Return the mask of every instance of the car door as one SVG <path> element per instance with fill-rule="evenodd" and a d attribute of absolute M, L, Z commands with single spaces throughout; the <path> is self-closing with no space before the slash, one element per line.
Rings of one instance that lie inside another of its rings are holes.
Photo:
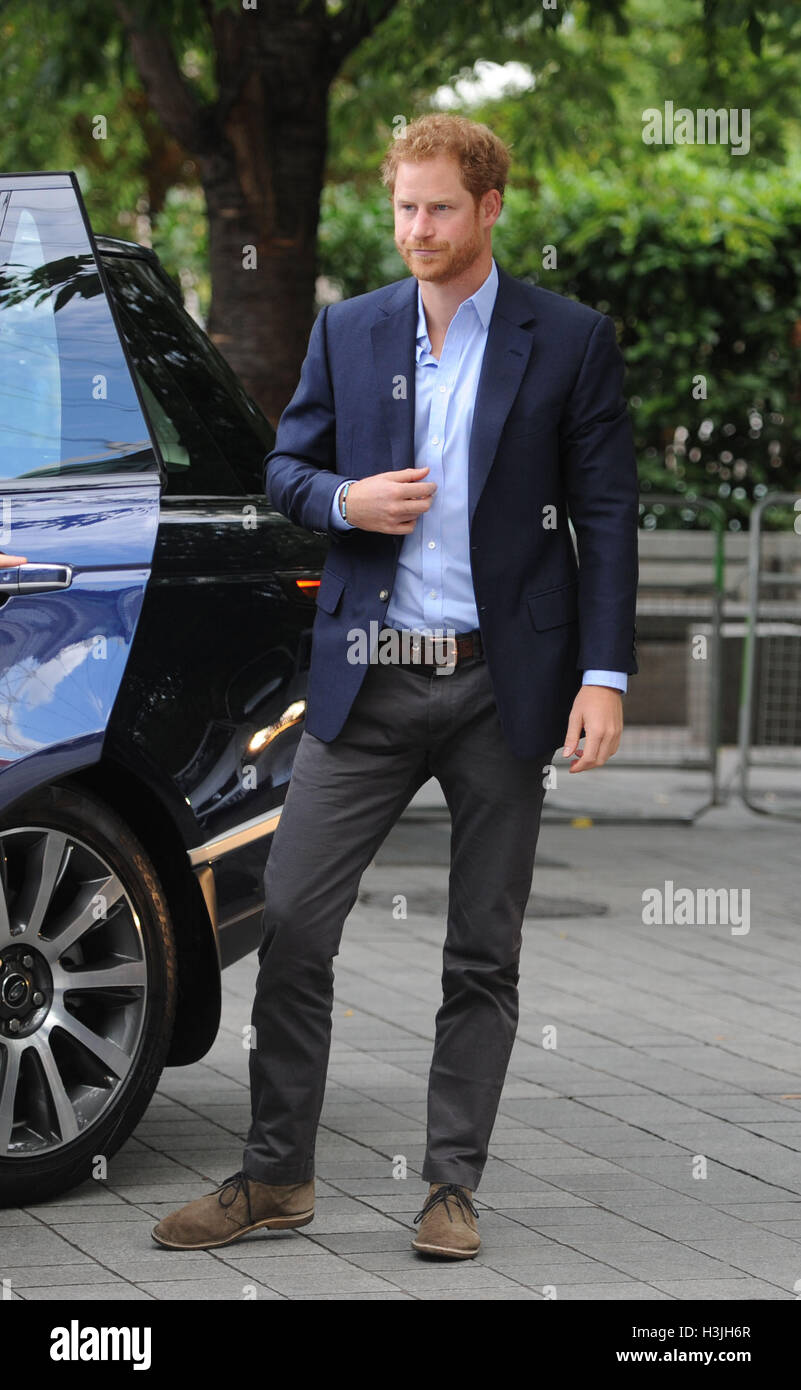
<path fill-rule="evenodd" d="M 70 173 L 0 175 L 0 551 L 25 558 L 25 563 L 0 569 L 0 811 L 33 787 L 99 759 L 109 714 L 123 678 L 148 581 L 158 525 L 161 484 L 160 470 L 75 176 Z"/>
<path fill-rule="evenodd" d="M 261 928 L 264 866 L 285 794 L 303 725 L 312 622 L 326 541 L 293 525 L 271 506 L 263 489 L 263 461 L 274 443 L 275 431 L 248 396 L 228 364 L 186 310 L 179 293 L 151 251 L 102 238 L 99 242 L 125 339 L 167 474 L 151 578 L 133 654 L 108 733 L 117 757 L 145 776 L 159 796 L 195 819 L 186 829 L 188 854 L 214 920 L 223 965 L 257 944 Z"/>

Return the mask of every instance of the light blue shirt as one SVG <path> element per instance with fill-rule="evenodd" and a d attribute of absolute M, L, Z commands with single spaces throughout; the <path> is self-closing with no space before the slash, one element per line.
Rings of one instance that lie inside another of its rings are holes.
<path fill-rule="evenodd" d="M 419 281 L 415 388 L 414 467 L 429 467 L 425 481 L 438 485 L 429 510 L 421 514 L 413 531 L 404 536 L 399 554 L 394 584 L 385 619 L 386 625 L 428 633 L 445 631 L 468 632 L 479 627 L 471 570 L 468 516 L 468 449 L 479 377 L 498 286 L 498 269 L 493 257 L 490 273 L 476 292 L 459 305 L 448 327 L 439 360 L 432 354 Z M 628 675 L 617 671 L 585 670 L 582 683 L 612 686 L 626 692 Z M 341 516 L 338 504 L 344 481 L 334 496 L 331 515 L 333 525 L 339 529 L 354 529 Z"/>

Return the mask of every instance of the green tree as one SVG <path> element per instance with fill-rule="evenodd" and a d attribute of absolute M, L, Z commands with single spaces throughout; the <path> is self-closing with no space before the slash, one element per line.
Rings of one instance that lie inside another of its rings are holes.
<path fill-rule="evenodd" d="M 590 160 L 601 122 L 614 129 L 617 106 L 634 73 L 621 68 L 623 44 L 639 42 L 628 18 L 642 0 L 570 0 L 553 10 L 524 0 L 479 0 L 469 7 L 451 0 L 432 6 L 428 0 L 170 0 L 55 0 L 39 11 L 26 0 L 5 0 L 0 5 L 2 95 L 6 115 L 2 162 L 11 169 L 78 165 L 89 185 L 90 212 L 107 179 L 118 195 L 125 191 L 134 234 L 138 209 L 174 228 L 181 211 L 170 195 L 177 185 L 199 183 L 207 226 L 211 298 L 206 327 L 273 421 L 294 389 L 313 317 L 321 192 L 326 178 L 364 175 L 366 149 L 374 165 L 398 112 L 410 117 L 429 107 L 433 93 L 486 58 L 525 61 L 533 77 L 528 96 L 493 107 L 493 124 L 502 137 L 512 137 L 521 174 L 531 179 L 530 151 L 563 149 L 582 129 Z M 798 8 L 786 0 L 679 0 L 690 7 L 701 60 L 726 83 L 733 61 L 769 48 L 782 28 L 790 54 L 797 44 Z M 689 38 L 677 30 L 664 39 L 681 58 Z M 98 141 L 93 122 L 98 113 L 108 122 L 107 139 Z M 539 131 L 529 132 L 529 112 L 539 116 Z M 764 150 L 779 148 L 778 128 Z"/>

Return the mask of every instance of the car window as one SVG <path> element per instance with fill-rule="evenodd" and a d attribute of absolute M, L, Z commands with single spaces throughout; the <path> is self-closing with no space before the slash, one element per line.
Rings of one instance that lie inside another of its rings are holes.
<path fill-rule="evenodd" d="M 0 478 L 26 478 L 158 469 L 149 434 L 94 258 L 78 201 L 72 187 L 30 188 L 14 190 L 6 200 L 0 235 Z"/>
<path fill-rule="evenodd" d="M 274 446 L 275 431 L 244 390 L 235 373 L 185 309 L 178 290 L 162 269 L 145 257 L 108 254 L 103 257 L 130 354 L 140 378 L 148 410 L 167 470 L 167 493 L 242 495 L 263 493 L 263 458 Z"/>
<path fill-rule="evenodd" d="M 244 492 L 239 476 L 231 467 L 199 417 L 185 397 L 165 363 L 149 346 L 149 341 L 140 336 L 127 309 L 118 307 L 122 329 L 130 352 L 150 423 L 166 469 L 166 486 L 164 490 L 167 495 L 238 495 Z"/>

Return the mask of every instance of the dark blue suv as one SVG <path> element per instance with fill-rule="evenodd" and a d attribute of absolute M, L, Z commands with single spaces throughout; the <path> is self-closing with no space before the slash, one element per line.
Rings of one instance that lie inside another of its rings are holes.
<path fill-rule="evenodd" d="M 0 1206 L 42 1200 L 87 1178 L 96 1155 L 111 1156 L 139 1122 L 165 1065 L 190 1063 L 209 1050 L 220 1020 L 220 969 L 257 945 L 260 936 L 264 867 L 303 724 L 310 638 L 326 538 L 297 529 L 268 504 L 262 468 L 275 432 L 184 306 L 177 289 L 149 249 L 92 234 L 73 173 L 0 175 L 0 551 L 0 936 Z"/>

